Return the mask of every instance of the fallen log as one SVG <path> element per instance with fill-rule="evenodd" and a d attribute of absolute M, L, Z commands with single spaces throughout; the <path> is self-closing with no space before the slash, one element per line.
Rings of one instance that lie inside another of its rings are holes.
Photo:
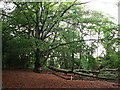
<path fill-rule="evenodd" d="M 85 70 L 81 70 L 80 72 L 70 71 L 70 70 L 65 70 L 65 69 L 57 69 L 57 68 L 50 66 L 48 68 L 50 69 L 57 72 L 62 72 L 62 73 L 66 73 L 67 74 L 67 73 L 73 73 L 74 75 L 77 74 L 77 75 L 86 76 L 86 77 L 92 77 L 92 78 L 102 79 L 102 80 L 116 80 L 115 78 L 108 78 L 108 77 L 99 77 L 99 76 L 92 74 L 92 73 L 99 73 L 99 72 L 93 72 L 93 71 L 89 71 L 89 72 Z M 91 73 L 91 74 L 90 73 Z M 62 78 L 63 78 L 63 77 Z"/>
<path fill-rule="evenodd" d="M 86 74 L 87 73 L 76 72 L 72 72 L 75 74 L 83 76 L 91 77 L 96 78 L 96 75 Z"/>
<path fill-rule="evenodd" d="M 54 68 L 56 67 L 49 66 L 48 68 L 57 72 L 68 73 L 74 73 L 70 70 L 60 69 Z"/>
<path fill-rule="evenodd" d="M 88 74 L 77 72 L 72 72 L 78 75 L 89 77 L 100 79 L 105 80 L 117 80 L 114 78 L 102 77 L 101 77 L 94 75 Z"/>
<path fill-rule="evenodd" d="M 74 72 L 78 72 L 87 73 L 91 73 L 97 75 L 101 72 L 100 71 L 96 71 L 86 70 L 78 69 L 80 70 L 74 70 Z"/>
<path fill-rule="evenodd" d="M 102 69 L 99 71 L 120 71 L 119 69 Z"/>

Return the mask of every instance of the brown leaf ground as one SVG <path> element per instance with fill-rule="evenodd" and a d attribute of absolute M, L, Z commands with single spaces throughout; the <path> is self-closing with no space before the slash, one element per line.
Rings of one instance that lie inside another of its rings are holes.
<path fill-rule="evenodd" d="M 41 73 L 35 73 L 31 71 L 33 70 L 3 70 L 2 72 L 2 76 L 3 88 L 119 88 L 116 86 L 112 84 L 116 84 L 114 83 L 105 81 L 101 81 L 97 80 L 98 81 L 81 80 L 66 80 L 56 76 L 52 74 L 48 71 L 44 71 Z"/>

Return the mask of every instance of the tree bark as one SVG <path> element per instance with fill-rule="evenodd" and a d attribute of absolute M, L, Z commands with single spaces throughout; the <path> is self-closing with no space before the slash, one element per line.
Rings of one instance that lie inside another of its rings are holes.
<path fill-rule="evenodd" d="M 37 50 L 35 52 L 36 62 L 35 60 L 34 66 L 34 70 L 33 71 L 37 73 L 40 73 L 41 64 L 40 61 L 40 57 L 39 53 L 40 55 L 40 51 L 37 47 Z"/>

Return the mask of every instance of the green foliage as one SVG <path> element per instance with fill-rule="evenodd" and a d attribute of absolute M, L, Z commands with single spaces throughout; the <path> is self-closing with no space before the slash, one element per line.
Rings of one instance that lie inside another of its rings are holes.
<path fill-rule="evenodd" d="M 61 68 L 65 68 L 69 69 L 73 68 L 75 69 L 79 68 L 95 70 L 94 69 L 98 66 L 96 65 L 100 66 L 100 64 L 109 63 L 107 62 L 111 63 L 105 67 L 112 68 L 116 68 L 120 67 L 120 62 L 118 52 L 115 48 L 118 46 L 118 39 L 115 39 L 116 35 L 116 34 L 119 30 L 118 31 L 118 26 L 111 21 L 110 22 L 109 17 L 106 17 L 103 13 L 96 11 L 86 9 L 81 5 L 82 6 L 73 5 L 73 2 L 19 2 L 14 2 L 15 6 L 16 6 L 14 10 L 7 14 L 5 11 L 3 13 L 8 15 L 8 17 L 6 16 L 2 16 L 2 20 L 3 24 L 2 28 L 3 30 L 2 37 L 3 35 L 3 62 L 6 67 L 9 66 L 10 68 L 13 64 L 16 68 L 18 66 L 27 67 L 32 66 L 35 61 L 42 63 L 42 65 L 47 66 L 51 65 L 54 66 Z M 96 46 L 97 41 L 94 41 L 89 44 L 88 45 L 86 40 L 84 39 L 88 36 L 92 36 L 100 34 L 101 33 L 102 33 L 103 39 L 99 40 L 99 43 L 103 45 L 105 49 L 106 53 L 103 58 L 97 58 L 93 57 L 93 54 L 97 48 L 97 44 Z M 23 65 L 21 64 L 24 63 Z"/>

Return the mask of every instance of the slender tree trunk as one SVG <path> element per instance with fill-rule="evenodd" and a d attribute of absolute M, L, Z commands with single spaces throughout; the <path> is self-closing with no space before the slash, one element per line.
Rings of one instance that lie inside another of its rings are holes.
<path fill-rule="evenodd" d="M 80 55 L 79 62 L 79 67 L 77 68 L 82 69 L 82 63 L 81 65 L 82 61 L 82 55 L 80 50 L 80 54 L 78 55 Z"/>
<path fill-rule="evenodd" d="M 74 53 L 72 53 L 72 67 L 71 69 L 73 72 L 74 68 Z"/>
<path fill-rule="evenodd" d="M 68 69 L 68 64 L 67 66 L 68 63 L 66 58 L 64 58 L 65 65 L 64 63 L 65 67 L 65 69 Z"/>
<path fill-rule="evenodd" d="M 64 68 L 67 69 L 68 68 L 67 63 L 68 63 L 66 57 L 66 53 L 64 51 L 62 54 L 64 62 Z"/>
<path fill-rule="evenodd" d="M 117 73 L 118 71 L 118 84 L 120 87 L 120 69 L 119 67 Z"/>

